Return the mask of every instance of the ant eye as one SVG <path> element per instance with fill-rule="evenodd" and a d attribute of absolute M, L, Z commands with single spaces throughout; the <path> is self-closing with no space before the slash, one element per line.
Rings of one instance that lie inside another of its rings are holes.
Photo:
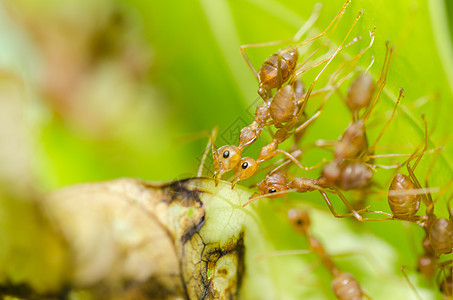
<path fill-rule="evenodd" d="M 267 191 L 270 193 L 275 193 L 276 191 L 276 189 L 274 188 L 272 188 Z"/>
<path fill-rule="evenodd" d="M 300 219 L 297 219 L 296 224 L 298 225 L 302 225 L 303 223 L 304 222 Z"/>
<path fill-rule="evenodd" d="M 248 167 L 248 163 L 246 162 L 245 162 L 241 165 L 243 169 L 246 169 Z"/>
<path fill-rule="evenodd" d="M 225 158 L 225 159 L 229 157 L 230 153 L 227 149 L 223 154 L 223 158 Z"/>

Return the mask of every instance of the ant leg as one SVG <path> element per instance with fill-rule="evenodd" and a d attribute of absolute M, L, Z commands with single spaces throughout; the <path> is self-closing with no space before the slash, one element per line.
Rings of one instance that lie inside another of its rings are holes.
<path fill-rule="evenodd" d="M 315 142 L 315 146 L 320 148 L 335 147 L 337 145 L 338 141 L 329 141 L 320 139 Z"/>
<path fill-rule="evenodd" d="M 281 88 L 282 84 L 282 73 L 281 66 L 282 58 L 280 53 L 278 53 L 277 56 L 277 90 Z"/>
<path fill-rule="evenodd" d="M 412 154 L 403 154 L 393 153 L 390 153 L 386 154 L 381 154 L 369 155 L 366 157 L 366 161 L 370 160 L 370 159 L 389 158 L 408 157 L 410 157 L 409 158 L 413 156 L 413 152 Z M 429 154 L 439 152 L 444 150 L 444 148 L 443 147 L 439 147 L 433 149 L 427 150 L 422 153 L 427 154 Z M 404 165 L 406 162 L 402 164 Z"/>
<path fill-rule="evenodd" d="M 381 267 L 379 261 L 377 260 L 375 256 L 370 253 L 364 251 L 364 249 L 357 249 L 359 250 L 355 250 L 349 251 L 336 253 L 331 255 L 331 257 L 336 258 L 340 258 L 354 256 L 362 257 L 374 270 L 378 275 L 382 276 L 382 277 L 387 275 L 385 270 Z"/>
<path fill-rule="evenodd" d="M 338 87 L 340 86 L 342 82 L 349 79 L 354 75 L 355 71 L 351 72 L 340 79 L 339 79 L 335 85 L 333 84 L 341 73 L 342 69 L 346 64 L 346 62 L 343 66 L 336 70 L 330 77 L 326 86 L 320 89 L 311 92 L 311 97 L 327 92 L 331 92 L 333 90 L 337 90 L 338 92 Z M 302 71 L 298 75 L 302 74 L 310 69 L 319 65 L 329 60 L 330 58 L 329 56 L 328 58 L 322 61 L 318 64 L 316 64 L 311 67 L 307 69 Z M 303 104 L 306 94 L 304 94 L 302 98 L 298 100 L 298 106 L 301 106 Z M 356 38 L 346 46 L 342 48 L 344 49 L 349 45 L 354 43 L 359 39 L 357 38 Z M 330 97 L 330 95 L 328 95 L 324 100 L 325 103 L 326 99 Z M 297 77 L 298 76 L 294 76 L 293 81 L 295 81 Z M 304 112 L 301 109 L 302 113 Z"/>
<path fill-rule="evenodd" d="M 357 211 L 351 210 L 353 212 L 346 214 L 342 215 L 338 215 L 332 205 L 327 195 L 324 191 L 320 190 L 318 190 L 321 194 L 327 205 L 332 214 L 337 218 L 343 218 L 353 216 L 357 218 L 361 218 L 360 214 L 357 213 Z"/>
<path fill-rule="evenodd" d="M 404 270 L 405 267 L 403 266 L 401 266 L 400 269 L 404 276 L 406 280 L 406 281 L 409 285 L 418 299 L 420 300 L 424 300 L 422 298 L 418 292 L 415 287 L 411 282 L 406 273 Z"/>
<path fill-rule="evenodd" d="M 361 292 L 363 296 L 365 296 L 368 300 L 372 300 L 372 298 L 366 293 L 362 290 Z"/>
<path fill-rule="evenodd" d="M 448 191 L 449 188 L 453 182 L 453 178 L 451 179 L 450 179 L 448 183 L 441 189 L 436 197 L 433 201 L 433 205 L 432 203 L 433 206 L 443 194 Z M 447 203 L 447 208 L 449 212 L 450 218 L 453 213 L 450 207 L 450 203 L 453 198 L 453 194 L 448 198 Z M 426 189 L 427 188 L 423 189 L 426 190 Z"/>
<path fill-rule="evenodd" d="M 391 169 L 397 169 L 401 167 L 403 165 L 401 164 L 386 165 L 376 164 L 371 164 L 365 163 L 366 167 L 367 166 L 374 171 L 376 171 L 377 168 L 388 170 Z"/>
<path fill-rule="evenodd" d="M 368 72 L 370 68 L 371 68 L 374 63 L 375 59 L 373 55 L 371 57 L 371 62 L 367 68 L 366 68 L 365 72 Z"/>
<path fill-rule="evenodd" d="M 313 122 L 321 115 L 323 107 L 319 110 L 311 117 L 302 124 L 299 126 L 292 132 L 288 134 L 288 137 L 292 135 L 296 134 L 302 131 L 303 130 Z"/>
<path fill-rule="evenodd" d="M 411 167 L 410 168 L 410 164 L 408 162 L 407 167 L 409 174 L 409 176 L 412 180 L 417 188 L 423 190 L 425 189 L 420 185 L 420 184 Z M 433 204 L 433 202 L 432 197 L 430 193 L 420 193 L 421 197 L 424 203 L 427 208 L 432 206 Z"/>
<path fill-rule="evenodd" d="M 311 167 L 306 167 L 301 164 L 296 158 L 289 153 L 283 150 L 281 150 L 279 149 L 274 152 L 282 154 L 284 155 L 297 165 L 299 167 L 305 170 L 306 171 L 310 171 L 318 168 L 327 163 L 327 161 L 325 160 Z"/>
<path fill-rule="evenodd" d="M 290 135 L 296 134 L 303 130 L 321 115 L 322 111 L 323 111 L 324 105 L 328 100 L 335 90 L 338 90 L 339 86 L 352 75 L 352 73 L 347 75 L 340 79 L 337 83 L 331 90 L 324 98 L 317 112 L 310 118 L 294 130 Z M 293 118 L 297 119 L 300 119 L 301 115 L 304 111 L 304 108 L 305 102 L 300 103 L 299 101 L 298 105 L 299 107 L 302 103 L 302 106 L 297 113 L 297 115 Z M 305 101 L 305 98 L 302 100 L 300 101 Z"/>
<path fill-rule="evenodd" d="M 326 29 L 320 34 L 312 39 L 313 40 L 325 35 L 328 30 L 334 23 L 335 21 L 335 24 L 329 36 L 329 40 L 327 41 L 321 46 L 313 52 L 306 58 L 304 62 L 303 62 L 295 68 L 294 73 L 296 74 L 292 80 L 290 81 L 292 82 L 299 76 L 309 70 L 329 60 L 331 58 L 330 57 L 302 71 L 298 71 L 309 61 L 310 61 L 313 56 L 328 44 L 328 42 L 335 31 L 339 21 L 341 18 L 346 8 L 350 1 L 351 0 L 348 0 L 345 4 L 342 9 L 332 21 Z M 358 40 L 360 40 L 360 37 L 358 37 L 341 49 L 341 50 L 353 44 Z M 295 47 L 301 47 L 305 41 L 300 44 L 295 45 Z M 308 40 L 309 43 L 312 40 Z"/>
<path fill-rule="evenodd" d="M 378 136 L 371 147 L 368 148 L 367 152 L 372 153 L 374 152 L 376 145 L 381 138 L 384 133 L 388 127 L 390 123 L 393 119 L 395 115 L 396 111 L 402 97 L 404 90 L 402 89 L 400 89 L 399 95 L 397 101 L 393 110 L 391 116 L 388 120 Z"/>
<path fill-rule="evenodd" d="M 312 13 L 308 19 L 304 24 L 298 31 L 292 39 L 274 41 L 255 44 L 240 45 L 241 54 L 256 78 L 258 79 L 258 74 L 249 59 L 245 52 L 245 49 L 250 48 L 256 48 L 272 46 L 277 45 L 297 42 L 308 30 L 308 29 L 312 27 L 314 23 L 318 18 L 320 9 L 321 9 L 322 5 L 317 4 L 316 3 Z"/>
<path fill-rule="evenodd" d="M 331 35 L 334 32 L 347 7 L 351 1 L 352 0 L 347 0 L 341 9 L 335 17 L 331 22 L 324 30 L 324 31 L 314 37 L 311 38 L 294 45 L 294 47 L 298 48 L 319 38 L 320 38 L 325 35 L 332 25 L 334 25 Z"/>
<path fill-rule="evenodd" d="M 339 197 L 345 205 L 351 212 L 358 221 L 362 221 L 363 219 L 363 218 L 358 212 L 363 210 L 356 211 L 353 207 L 348 201 L 344 195 L 337 189 L 335 187 L 335 192 Z M 366 207 L 366 209 L 365 212 L 367 209 Z"/>
<path fill-rule="evenodd" d="M 361 222 L 371 222 L 386 221 L 399 220 L 395 218 L 390 214 L 385 212 L 379 211 L 370 211 L 366 210 L 363 212 L 367 213 L 380 214 L 387 216 L 388 218 L 375 219 L 369 218 L 363 218 L 362 216 Z M 407 220 L 406 220 L 404 221 L 409 221 Z"/>
<path fill-rule="evenodd" d="M 285 190 L 273 193 L 264 194 L 253 197 L 251 197 L 248 201 L 243 204 L 242 203 L 242 207 L 244 207 L 248 205 L 257 200 L 262 198 L 273 197 L 277 195 L 284 195 L 291 192 L 296 192 L 296 190 L 292 189 L 290 190 Z"/>
<path fill-rule="evenodd" d="M 451 208 L 450 204 L 453 198 L 453 194 L 452 197 L 451 195 L 447 201 L 447 207 L 449 215 L 450 222 L 452 222 L 453 224 L 453 210 Z"/>
<path fill-rule="evenodd" d="M 374 31 L 370 31 L 370 44 L 365 48 L 361 50 L 349 61 L 341 65 L 333 74 L 329 80 L 329 82 L 334 82 L 342 72 L 346 69 L 351 67 L 355 65 L 358 60 L 360 59 L 363 54 L 371 48 L 374 42 Z M 343 49 L 348 47 L 357 41 L 357 39 L 354 39 L 353 41 L 346 45 Z M 372 61 L 371 63 L 366 70 L 366 71 L 370 68 L 374 61 L 374 57 L 372 55 Z"/>
<path fill-rule="evenodd" d="M 389 50 L 389 43 L 387 40 L 386 45 L 386 53 L 383 66 L 380 77 L 378 81 L 378 85 L 380 83 L 379 89 L 376 95 L 373 100 L 372 104 L 368 110 L 364 112 L 363 119 L 362 117 L 364 124 L 365 124 L 369 117 L 372 111 L 375 106 L 380 95 L 385 85 L 391 58 L 393 51 L 393 45 Z"/>
<path fill-rule="evenodd" d="M 216 148 L 215 143 L 218 132 L 218 128 L 219 127 L 215 126 L 212 131 L 211 136 L 211 150 L 213 154 L 217 151 Z"/>
<path fill-rule="evenodd" d="M 333 55 L 333 54 L 317 62 L 310 66 L 305 69 L 301 70 L 302 67 L 311 60 L 311 58 L 323 47 L 320 47 L 309 55 L 304 61 L 295 68 L 293 77 L 290 81 L 290 83 L 292 83 L 299 77 L 306 72 L 329 61 Z M 342 47 L 340 47 L 340 49 L 337 54 L 355 43 L 361 39 L 361 37 L 355 37 L 351 42 L 346 45 Z M 336 77 L 338 77 L 337 71 L 330 77 L 335 77 L 334 75 L 337 75 Z"/>
<path fill-rule="evenodd" d="M 414 154 L 408 160 L 406 167 L 410 177 L 415 184 L 417 188 L 423 189 L 414 172 L 416 167 L 427 148 L 427 123 L 425 118 L 423 114 L 422 116 L 425 126 L 425 131 L 424 146 L 420 155 L 418 155 L 416 162 L 415 162 L 413 167 L 411 167 L 410 161 L 414 159 L 415 151 Z M 430 211 L 432 206 L 433 209 L 433 201 L 432 197 L 430 193 L 425 193 L 421 194 L 422 199 L 426 207 L 430 209 L 427 210 Z M 428 185 L 426 185 L 426 188 L 428 188 Z"/>
<path fill-rule="evenodd" d="M 359 53 L 355 55 L 353 59 L 349 62 L 352 66 L 362 57 L 364 53 L 368 51 L 372 46 L 374 42 L 375 37 L 374 36 L 374 31 L 370 31 L 369 33 L 370 37 L 370 44 L 365 48 L 359 51 Z M 374 56 L 372 56 L 372 60 L 370 64 L 367 68 L 365 72 L 367 72 L 374 62 Z"/>
<path fill-rule="evenodd" d="M 202 176 L 204 164 L 208 153 L 210 149 L 210 147 L 213 154 L 216 150 L 214 145 L 215 141 L 218 131 L 218 127 L 216 126 L 215 126 L 212 131 L 204 152 L 201 160 L 199 168 L 197 173 L 197 177 L 201 177 Z"/>
<path fill-rule="evenodd" d="M 349 67 L 349 65 L 353 66 L 358 60 L 366 51 L 370 49 L 374 42 L 374 31 L 370 31 L 370 44 L 364 49 L 360 51 L 359 52 L 354 58 L 347 62 L 342 64 L 331 76 L 328 82 L 330 83 L 335 82 L 342 72 Z M 356 42 L 356 38 L 343 48 L 346 48 Z M 371 63 L 366 70 L 370 68 L 374 61 L 374 56 L 372 56 L 372 61 Z M 355 71 L 354 71 L 350 73 L 351 77 Z M 338 94 L 341 91 L 337 90 Z M 360 37 L 357 38 L 360 39 Z M 346 77 L 350 75 L 345 76 Z M 345 97 L 340 97 L 343 98 Z"/>
<path fill-rule="evenodd" d="M 415 169 L 426 151 L 428 146 L 428 135 L 427 122 L 425 117 L 423 113 L 422 115 L 422 120 L 423 118 L 425 132 L 424 139 L 423 144 L 424 142 L 424 146 L 420 155 L 418 155 L 417 159 L 414 164 L 412 168 L 413 173 L 415 170 Z M 408 160 L 410 162 L 413 158 L 413 157 Z"/>
<path fill-rule="evenodd" d="M 316 21 L 318 19 L 320 11 L 322 8 L 322 4 L 320 3 L 316 3 L 309 18 L 308 19 L 300 29 L 296 33 L 292 39 L 293 41 L 297 41 L 301 39 L 302 36 L 306 34 Z"/>
<path fill-rule="evenodd" d="M 307 102 L 316 83 L 320 77 L 321 76 L 332 61 L 341 50 L 343 45 L 350 34 L 352 30 L 355 26 L 359 19 L 363 13 L 363 11 L 361 10 L 353 23 L 350 28 L 342 42 L 334 53 L 330 58 L 323 68 L 317 75 L 310 86 L 310 87 L 307 92 L 302 106 L 301 111 L 304 111 Z"/>
<path fill-rule="evenodd" d="M 273 257 L 291 255 L 302 255 L 312 253 L 312 251 L 308 250 L 276 250 L 278 251 L 269 252 L 261 255 L 256 258 L 257 263 L 258 262 Z"/>
<path fill-rule="evenodd" d="M 288 159 L 288 160 L 281 159 L 265 167 L 261 168 L 261 170 L 257 171 L 257 173 L 260 172 L 264 171 L 268 169 L 273 166 L 278 165 L 278 166 L 271 170 L 267 175 L 272 174 L 283 168 L 292 162 L 292 161 Z M 302 151 L 300 149 L 296 149 L 290 153 L 292 156 L 296 158 L 302 155 Z"/>

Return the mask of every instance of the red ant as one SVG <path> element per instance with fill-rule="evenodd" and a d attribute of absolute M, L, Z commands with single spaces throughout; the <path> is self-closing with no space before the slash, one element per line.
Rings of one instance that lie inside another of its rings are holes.
<path fill-rule="evenodd" d="M 283 154 L 298 166 L 304 170 L 309 171 L 318 168 L 326 162 L 324 161 L 312 167 L 305 167 L 290 154 L 285 151 L 278 149 L 278 145 L 293 135 L 297 135 L 307 128 L 313 122 L 320 116 L 327 101 L 334 92 L 349 76 L 343 76 L 336 84 L 331 87 L 331 91 L 326 95 L 318 111 L 310 118 L 301 124 L 291 132 L 288 132 L 300 118 L 301 114 L 299 108 L 301 104 L 301 100 L 293 101 L 295 94 L 294 90 L 288 91 L 287 90 L 288 84 L 277 92 L 270 106 L 272 116 L 276 127 L 281 127 L 276 133 L 271 143 L 263 147 L 260 152 L 257 161 L 249 157 L 242 158 L 236 166 L 232 188 L 239 181 L 251 177 L 257 170 L 261 163 L 270 159 L 279 154 Z M 374 39 L 371 32 L 371 40 L 370 45 L 364 50 L 357 55 L 362 55 L 365 51 L 371 47 Z M 282 99 L 277 98 L 282 90 Z M 284 126 L 280 124 L 285 122 L 289 122 Z M 279 105 L 272 106 L 275 103 L 279 103 Z M 298 89 L 303 89 L 299 84 Z M 336 77 L 332 76 L 330 81 Z M 303 93 L 298 92 L 299 96 Z M 288 94 L 283 96 L 287 91 Z M 294 92 L 294 95 L 289 95 Z M 288 112 L 293 111 L 292 114 Z"/>
<path fill-rule="evenodd" d="M 392 115 L 371 147 L 369 147 L 366 135 L 366 130 L 365 125 L 375 105 L 386 82 L 386 79 L 391 58 L 393 51 L 393 47 L 389 49 L 387 40 L 386 45 L 386 53 L 380 77 L 377 84 L 375 84 L 371 81 L 363 80 L 354 81 L 350 88 L 349 93 L 355 96 L 348 101 L 353 102 L 362 102 L 354 98 L 364 97 L 365 98 L 369 98 L 369 95 L 373 93 L 377 85 L 379 85 L 379 89 L 370 107 L 364 114 L 363 119 L 355 119 L 346 129 L 340 140 L 336 142 L 326 142 L 321 140 L 317 142 L 317 145 L 322 147 L 325 146 L 334 145 L 335 160 L 352 159 L 360 158 L 374 152 L 375 146 L 382 136 L 393 118 L 402 95 L 403 91 L 401 88 L 399 96 L 393 111 Z M 369 99 L 365 101 L 369 103 Z"/>
<path fill-rule="evenodd" d="M 263 126 L 265 126 L 268 119 L 267 114 L 267 103 L 259 107 L 261 114 L 254 119 L 257 121 L 241 133 L 239 146 L 227 145 L 216 150 L 212 142 L 212 147 L 214 162 L 215 172 L 214 176 L 217 184 L 222 174 L 232 169 L 238 164 L 244 147 L 252 143 L 259 135 Z M 293 110 L 290 114 L 292 120 L 291 124 L 295 124 L 299 119 L 316 82 L 336 55 L 344 48 L 343 45 L 355 25 L 363 12 L 361 11 L 350 28 L 343 41 L 314 80 L 308 92 L 306 93 L 301 107 L 295 103 L 300 103 L 300 100 L 296 102 L 288 101 L 284 100 L 287 95 L 277 98 L 284 102 L 286 106 L 284 109 Z M 280 141 L 274 138 L 273 143 L 269 144 L 268 147 L 272 154 L 272 157 L 278 154 L 277 149 L 278 143 L 280 143 L 293 134 L 301 131 L 320 115 L 320 111 L 318 113 L 296 129 L 293 133 L 289 134 L 286 131 L 284 138 Z M 287 113 L 282 111 L 278 105 L 272 106 L 273 100 L 269 105 L 269 114 L 273 113 L 273 117 L 277 119 L 277 123 L 285 119 L 285 122 L 289 121 L 285 115 Z M 246 167 L 250 164 L 242 162 L 241 165 Z M 211 140 L 216 140 L 214 135 Z M 355 42 L 357 38 L 352 41 Z"/>
<path fill-rule="evenodd" d="M 424 146 L 420 155 L 416 156 L 419 146 L 406 162 L 406 165 L 409 176 L 399 173 L 394 176 L 389 188 L 388 197 L 388 204 L 393 214 L 393 218 L 403 220 L 412 221 L 416 222 L 417 221 L 426 219 L 426 217 L 415 216 L 420 206 L 421 199 L 424 199 L 424 205 L 429 206 L 430 202 L 424 193 L 412 193 L 411 191 L 421 188 L 415 175 L 415 169 L 426 151 L 427 151 L 428 143 L 427 139 L 428 135 L 427 123 L 423 114 L 422 117 L 425 127 Z M 411 161 L 417 157 L 417 159 L 412 167 L 411 165 Z"/>
<path fill-rule="evenodd" d="M 309 232 L 310 220 L 308 212 L 292 209 L 288 211 L 288 217 L 293 228 L 300 233 L 306 236 L 310 250 L 311 251 L 317 254 L 322 262 L 331 274 L 333 278 L 331 285 L 333 291 L 338 299 L 346 300 L 361 299 L 365 296 L 369 299 L 371 299 L 361 288 L 358 282 L 352 274 L 341 271 L 335 264 L 329 255 L 325 250 L 321 242 Z"/>
<path fill-rule="evenodd" d="M 424 147 L 421 153 L 415 162 L 413 167 L 410 166 L 410 160 L 414 159 L 413 155 L 408 161 L 407 168 L 410 177 L 404 176 L 395 176 L 393 181 L 399 183 L 394 185 L 395 191 L 409 191 L 402 196 L 389 196 L 389 205 L 394 213 L 396 212 L 398 218 L 405 220 L 413 221 L 422 220 L 419 224 L 423 227 L 430 242 L 432 248 L 436 257 L 438 257 L 442 254 L 452 253 L 453 247 L 453 213 L 450 207 L 450 203 L 453 198 L 453 195 L 448 199 L 447 204 L 449 219 L 443 218 L 438 218 L 434 213 L 434 204 L 453 182 L 453 178 L 449 182 L 433 201 L 431 193 L 427 192 L 428 186 L 428 174 L 425 179 L 425 188 L 422 188 L 420 183 L 414 172 L 415 169 L 427 148 L 427 138 L 428 134 L 426 121 L 423 115 L 425 126 L 425 132 Z M 420 197 L 426 206 L 426 214 L 423 218 L 414 216 L 420 205 Z M 413 187 L 422 191 L 422 193 L 409 192 Z M 392 192 L 392 184 L 388 192 Z M 401 178 L 400 182 L 397 178 Z"/>
<path fill-rule="evenodd" d="M 317 179 L 313 179 L 301 177 L 297 177 L 287 183 L 286 175 L 280 172 L 275 172 L 266 176 L 264 180 L 258 184 L 258 188 L 260 195 L 253 197 L 242 205 L 244 207 L 258 199 L 266 197 L 273 198 L 278 198 L 290 192 L 297 192 L 302 193 L 314 191 L 318 191 L 325 201 L 332 214 L 337 218 L 353 216 L 360 221 L 368 221 L 374 219 L 363 218 L 359 213 L 363 211 L 368 213 L 387 214 L 377 211 L 369 211 L 365 208 L 360 210 L 355 210 L 340 190 L 334 186 L 330 185 L 322 176 Z M 329 192 L 337 195 L 352 213 L 341 215 L 337 214 L 327 194 Z"/>
<path fill-rule="evenodd" d="M 314 55 L 320 50 L 320 48 L 310 55 L 307 60 L 296 68 L 298 57 L 299 57 L 298 48 L 315 40 L 325 35 L 333 24 L 333 32 L 350 2 L 350 0 L 348 0 L 341 9 L 325 30 L 316 36 L 280 50 L 268 57 L 258 71 L 256 71 L 245 53 L 245 48 L 253 48 L 269 46 L 280 44 L 287 42 L 293 42 L 298 40 L 295 38 L 289 41 L 276 41 L 257 44 L 245 45 L 241 46 L 241 52 L 245 60 L 259 82 L 259 86 L 258 93 L 265 101 L 270 98 L 270 89 L 276 88 L 280 89 L 283 83 L 289 80 L 292 74 L 303 65 Z M 299 35 L 299 31 L 296 35 L 296 37 Z"/>

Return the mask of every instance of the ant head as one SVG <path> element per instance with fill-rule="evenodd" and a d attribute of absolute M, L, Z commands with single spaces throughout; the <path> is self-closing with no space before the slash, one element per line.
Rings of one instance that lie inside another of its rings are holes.
<path fill-rule="evenodd" d="M 232 184 L 232 189 L 236 183 L 241 180 L 246 179 L 250 177 L 255 173 L 259 166 L 255 159 L 249 157 L 245 157 L 240 160 L 235 169 L 234 174 L 235 179 Z"/>
<path fill-rule="evenodd" d="M 294 209 L 292 209 L 288 211 L 288 218 L 291 224 L 294 228 L 296 230 L 299 232 L 303 233 L 307 231 L 310 225 L 310 219 L 309 214 L 305 211 Z"/>
<path fill-rule="evenodd" d="M 275 173 L 268 174 L 265 179 L 261 182 L 259 183 L 258 188 L 259 191 L 261 195 L 268 194 L 272 194 L 274 193 L 286 191 L 288 189 L 286 183 L 286 177 L 283 173 L 277 172 L 273 172 Z M 269 196 L 269 198 L 275 198 L 283 196 L 280 193 L 274 196 Z"/>
<path fill-rule="evenodd" d="M 214 161 L 215 175 L 214 173 L 216 184 L 217 185 L 222 175 L 227 172 L 231 170 L 236 166 L 239 161 L 241 157 L 242 151 L 237 147 L 233 145 L 225 145 L 216 150 L 213 154 Z"/>

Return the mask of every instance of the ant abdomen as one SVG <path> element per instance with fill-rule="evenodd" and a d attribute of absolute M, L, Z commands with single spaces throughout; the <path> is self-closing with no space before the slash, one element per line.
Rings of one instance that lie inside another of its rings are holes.
<path fill-rule="evenodd" d="M 447 219 L 443 218 L 438 218 L 431 226 L 429 232 L 429 238 L 431 242 L 432 247 L 437 255 L 435 256 L 440 256 L 441 254 L 445 254 L 452 253 L 453 247 L 453 226 L 451 222 Z"/>
<path fill-rule="evenodd" d="M 270 174 L 266 176 L 264 180 L 259 183 L 258 188 L 260 194 L 270 194 L 278 192 L 286 191 L 288 189 L 286 183 L 286 175 L 282 173 L 278 172 L 275 172 Z M 275 198 L 280 197 L 283 195 L 279 194 L 274 196 L 270 195 L 267 197 L 271 198 Z"/>
<path fill-rule="evenodd" d="M 294 112 L 296 109 L 295 92 L 292 86 L 289 84 L 279 89 L 277 92 L 276 92 L 270 105 L 270 114 L 273 120 L 274 124 L 278 125 L 290 121 L 294 116 Z"/>
<path fill-rule="evenodd" d="M 332 288 L 337 298 L 343 300 L 361 300 L 363 297 L 363 293 L 358 282 L 352 274 L 343 272 L 335 276 L 332 282 Z"/>
<path fill-rule="evenodd" d="M 345 103 L 351 111 L 358 111 L 363 108 L 368 107 L 370 103 L 374 93 L 376 87 L 371 76 L 367 73 L 363 73 L 357 77 L 352 83 L 349 89 L 347 97 L 345 100 Z"/>
<path fill-rule="evenodd" d="M 281 76 L 281 80 L 280 85 L 287 81 L 295 68 L 298 57 L 298 53 L 297 49 L 289 47 L 281 50 L 268 57 L 260 68 L 258 72 L 258 76 L 260 84 L 260 87 L 277 88 L 279 84 L 278 80 L 279 66 L 280 68 Z"/>
<path fill-rule="evenodd" d="M 420 195 L 415 193 L 408 193 L 406 192 L 415 189 L 415 185 L 411 179 L 407 176 L 403 174 L 396 174 L 391 183 L 389 188 L 388 201 L 390 208 L 393 214 L 396 218 L 403 219 L 410 219 L 415 216 L 420 206 Z M 402 192 L 399 195 L 398 192 Z"/>

